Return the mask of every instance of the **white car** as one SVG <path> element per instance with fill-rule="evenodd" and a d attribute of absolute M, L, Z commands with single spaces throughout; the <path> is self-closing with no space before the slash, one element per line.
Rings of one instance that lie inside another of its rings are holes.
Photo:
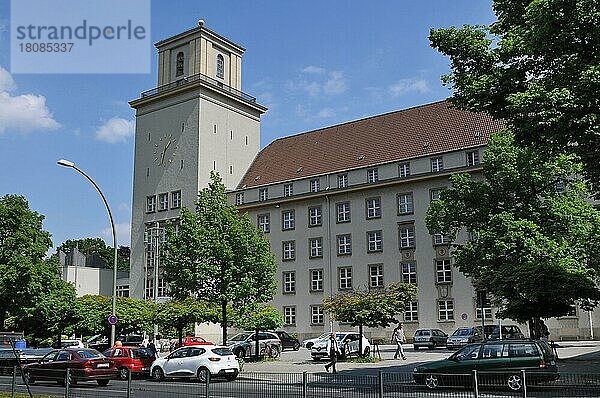
<path fill-rule="evenodd" d="M 357 356 L 359 352 L 359 343 L 360 337 L 358 332 L 337 332 L 335 334 L 339 349 L 338 353 L 338 357 L 343 358 L 355 355 Z M 327 332 L 327 337 L 319 340 L 311 347 L 311 355 L 314 361 L 329 357 L 330 344 L 329 335 Z M 365 356 L 369 355 L 371 347 L 370 342 L 362 335 L 362 343 L 363 355 Z"/>
<path fill-rule="evenodd" d="M 158 358 L 151 364 L 150 374 L 155 381 L 161 381 L 167 378 L 185 378 L 196 377 L 202 382 L 206 382 L 209 377 L 223 377 L 230 381 L 236 380 L 240 370 L 238 361 L 230 349 L 223 346 L 216 346 L 204 345 L 202 346 L 186 346 L 175 350 L 165 357 Z"/>
<path fill-rule="evenodd" d="M 315 343 L 320 340 L 328 338 L 330 334 L 330 332 L 324 332 L 323 334 L 318 337 L 310 339 L 303 340 L 302 342 L 302 346 L 308 349 L 311 349 L 314 344 Z"/>

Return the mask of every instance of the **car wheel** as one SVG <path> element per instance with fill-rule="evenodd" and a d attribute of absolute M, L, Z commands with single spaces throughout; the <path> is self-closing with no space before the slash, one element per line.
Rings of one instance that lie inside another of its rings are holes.
<path fill-rule="evenodd" d="M 508 376 L 507 381 L 507 385 L 510 389 L 514 391 L 518 391 L 522 389 L 523 385 L 522 379 L 521 375 L 517 374 L 513 374 Z"/>
<path fill-rule="evenodd" d="M 26 371 L 23 376 L 25 376 L 24 377 L 26 384 L 34 384 L 35 382 L 35 380 L 31 375 L 29 371 Z"/>
<path fill-rule="evenodd" d="M 245 350 L 242 348 L 238 348 L 234 351 L 234 355 L 238 358 L 245 358 L 246 354 Z"/>
<path fill-rule="evenodd" d="M 430 374 L 428 375 L 426 375 L 424 381 L 425 386 L 430 389 L 436 389 L 439 385 L 439 380 L 438 376 Z"/>
<path fill-rule="evenodd" d="M 155 367 L 152 372 L 152 376 L 153 380 L 158 382 L 163 381 L 165 377 L 164 372 L 160 367 Z"/>
<path fill-rule="evenodd" d="M 306 348 L 310 350 L 314 344 L 315 343 L 308 342 L 310 343 L 306 343 Z"/>
<path fill-rule="evenodd" d="M 233 374 L 235 375 L 227 375 L 226 378 L 227 381 L 234 381 L 238 376 L 238 374 Z"/>
<path fill-rule="evenodd" d="M 271 347 L 271 357 L 274 358 L 278 358 L 280 355 L 280 350 L 278 346 L 274 345 L 272 346 Z"/>
<path fill-rule="evenodd" d="M 199 368 L 197 372 L 197 376 L 198 380 L 202 383 L 206 383 L 209 379 L 210 375 L 210 373 L 208 369 L 204 367 L 200 368 Z"/>
<path fill-rule="evenodd" d="M 121 367 L 123 368 L 120 368 L 118 374 L 118 378 L 122 380 L 126 380 L 128 379 L 129 369 L 125 367 Z"/>
<path fill-rule="evenodd" d="M 368 347 L 365 347 L 364 352 L 364 356 L 367 357 L 369 356 L 370 352 L 370 347 L 366 346 Z"/>
<path fill-rule="evenodd" d="M 107 386 L 109 384 L 109 380 L 97 380 L 97 384 L 100 386 Z"/>
<path fill-rule="evenodd" d="M 300 344 L 299 342 L 295 342 L 293 348 L 296 352 L 297 351 L 300 349 Z"/>

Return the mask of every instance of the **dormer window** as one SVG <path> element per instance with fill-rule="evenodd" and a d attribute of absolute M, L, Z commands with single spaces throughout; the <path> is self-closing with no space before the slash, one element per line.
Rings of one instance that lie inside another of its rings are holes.
<path fill-rule="evenodd" d="M 184 75 L 184 54 L 183 52 L 179 52 L 176 57 L 176 76 L 180 76 Z"/>
<path fill-rule="evenodd" d="M 223 79 L 224 77 L 224 59 L 222 55 L 220 54 L 217 55 L 216 77 L 219 78 Z"/>

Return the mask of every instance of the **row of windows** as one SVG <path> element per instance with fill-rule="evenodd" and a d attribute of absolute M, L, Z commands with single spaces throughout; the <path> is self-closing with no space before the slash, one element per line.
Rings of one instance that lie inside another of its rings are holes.
<path fill-rule="evenodd" d="M 365 199 L 365 215 L 366 219 L 376 219 L 382 217 L 382 210 L 381 197 L 373 197 Z M 414 210 L 413 199 L 413 192 L 397 194 L 397 201 L 398 215 L 408 215 L 413 214 Z M 336 203 L 336 223 L 346 223 L 351 222 L 351 211 L 350 202 Z M 322 206 L 312 206 L 308 208 L 308 227 L 317 227 L 323 225 L 323 215 Z M 282 210 L 281 215 L 282 224 L 281 227 L 283 231 L 290 230 L 294 230 L 296 226 L 296 218 L 294 208 L 287 210 Z M 257 215 L 257 224 L 262 231 L 266 233 L 270 232 L 271 226 L 270 217 L 270 213 L 266 213 Z M 439 200 L 442 189 L 431 190 L 431 200 Z"/>
<path fill-rule="evenodd" d="M 145 300 L 154 299 L 154 278 L 147 278 L 145 285 Z M 159 278 L 158 281 L 158 297 L 167 297 L 169 294 L 169 289 L 166 280 Z"/>
<path fill-rule="evenodd" d="M 152 213 L 157 211 L 165 211 L 169 209 L 169 207 L 172 209 L 176 209 L 181 207 L 182 203 L 181 190 L 170 192 L 170 199 L 169 197 L 169 193 L 161 193 L 157 195 L 153 195 L 147 196 L 146 205 L 146 213 Z"/>
<path fill-rule="evenodd" d="M 449 259 L 435 260 L 436 283 L 441 284 L 452 283 L 452 273 L 451 262 Z M 384 269 L 383 264 L 371 264 L 367 266 L 368 268 L 368 284 L 370 288 L 379 288 L 384 287 Z M 337 268 L 337 283 L 338 290 L 347 290 L 353 288 L 353 266 L 341 266 Z M 417 267 L 415 262 L 400 262 L 401 279 L 403 283 L 417 284 Z M 314 292 L 322 292 L 324 288 L 324 269 L 311 269 L 309 272 L 309 291 Z M 282 274 L 282 290 L 283 294 L 292 294 L 296 293 L 296 271 L 284 271 Z"/>
<path fill-rule="evenodd" d="M 311 325 L 324 325 L 324 313 L 321 305 L 311 305 L 309 310 L 311 319 Z M 296 325 L 296 306 L 287 306 L 283 307 L 284 321 L 285 325 Z"/>
<path fill-rule="evenodd" d="M 183 52 L 178 52 L 176 56 L 176 77 L 184 75 L 184 70 L 185 56 Z M 224 58 L 220 53 L 216 57 L 216 72 L 215 74 L 217 78 L 224 79 Z"/>
<path fill-rule="evenodd" d="M 444 170 L 443 157 L 435 157 L 430 159 L 430 166 L 431 172 L 440 172 Z M 467 166 L 475 166 L 480 164 L 479 155 L 478 151 L 466 152 L 466 160 Z M 379 181 L 379 168 L 370 168 L 366 170 L 368 183 L 375 183 Z M 403 178 L 410 176 L 410 163 L 406 162 L 398 165 L 398 177 Z M 349 184 L 348 173 L 337 174 L 337 188 L 346 188 Z M 320 180 L 319 178 L 309 180 L 310 192 L 315 193 L 321 191 Z M 283 185 L 283 197 L 289 197 L 294 195 L 294 183 L 288 183 Z M 259 188 L 258 195 L 259 201 L 265 201 L 269 199 L 269 187 Z M 244 203 L 244 194 L 239 192 L 236 196 L 236 204 L 240 205 Z"/>

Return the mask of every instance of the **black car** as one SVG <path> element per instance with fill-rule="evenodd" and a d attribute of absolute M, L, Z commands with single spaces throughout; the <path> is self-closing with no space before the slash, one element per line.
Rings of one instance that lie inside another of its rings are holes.
<path fill-rule="evenodd" d="M 297 351 L 300 347 L 300 343 L 298 339 L 291 336 L 285 331 L 280 330 L 282 331 L 275 331 L 274 333 L 278 336 L 281 341 L 282 346 L 282 350 L 289 348 Z"/>
<path fill-rule="evenodd" d="M 519 327 L 515 325 L 502 325 L 502 327 L 498 326 L 495 327 L 489 338 L 490 340 L 505 339 L 523 339 L 524 335 L 521 331 Z"/>

